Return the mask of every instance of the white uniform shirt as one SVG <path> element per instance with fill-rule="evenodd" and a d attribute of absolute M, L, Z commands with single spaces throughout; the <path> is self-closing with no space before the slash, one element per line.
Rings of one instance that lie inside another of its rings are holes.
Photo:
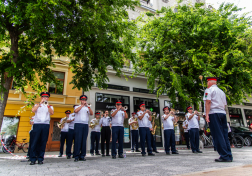
<path fill-rule="evenodd" d="M 112 125 L 113 126 L 122 126 L 123 128 L 124 118 L 125 116 L 124 111 L 121 110 L 120 109 L 114 117 L 112 117 L 112 123 L 111 121 Z M 112 109 L 111 112 L 111 114 L 116 111 L 116 109 Z"/>
<path fill-rule="evenodd" d="M 61 130 L 61 132 L 68 132 L 69 128 L 69 124 L 67 122 L 63 124 L 65 125 L 64 126 Z M 60 124 L 62 122 L 64 118 L 63 118 L 60 120 Z"/>
<path fill-rule="evenodd" d="M 134 122 L 135 118 L 136 117 L 131 117 L 128 121 L 129 124 L 133 122 Z M 132 130 L 132 126 L 130 124 L 130 130 Z M 135 129 L 133 130 L 139 130 L 137 129 L 139 128 Z"/>
<path fill-rule="evenodd" d="M 74 126 L 75 120 L 73 121 L 67 124 L 69 124 L 69 129 L 74 129 Z M 71 113 L 73 114 L 70 114 L 68 120 L 72 120 L 75 119 L 75 113 Z"/>
<path fill-rule="evenodd" d="M 217 87 L 217 85 L 212 85 L 211 87 L 206 89 L 203 98 L 205 104 L 206 100 L 211 100 L 211 104 L 209 114 L 220 113 L 226 114 L 225 107 L 225 105 L 227 105 L 226 99 L 226 95 L 225 94 L 222 90 Z M 205 106 L 204 107 L 205 109 Z"/>
<path fill-rule="evenodd" d="M 185 128 L 187 124 L 188 125 L 188 120 L 186 119 L 183 123 L 183 128 L 184 126 Z M 187 133 L 189 129 L 188 126 L 187 127 L 186 129 L 184 128 L 184 132 L 186 132 Z"/>
<path fill-rule="evenodd" d="M 47 105 L 41 104 L 40 106 L 35 113 L 34 120 L 33 118 L 34 124 L 50 124 L 50 115 Z M 50 106 L 51 109 L 54 110 L 53 106 Z M 34 105 L 37 106 L 39 106 L 39 104 Z"/>
<path fill-rule="evenodd" d="M 196 115 L 194 115 L 189 121 L 189 116 L 193 115 L 188 112 L 186 115 L 186 117 L 188 120 L 188 127 L 189 129 L 194 128 L 199 128 L 198 116 Z"/>
<path fill-rule="evenodd" d="M 149 127 L 149 121 L 150 123 L 149 119 L 149 115 L 147 112 L 142 119 L 143 120 L 141 120 L 138 118 L 138 121 L 139 127 Z M 142 111 L 138 111 L 137 113 L 138 117 L 139 117 L 140 116 L 145 113 Z"/>
<path fill-rule="evenodd" d="M 98 119 L 99 122 L 98 125 L 96 125 L 92 130 L 91 128 L 91 132 L 100 132 L 101 130 L 101 121 L 102 120 Z M 96 119 L 97 118 L 95 118 L 91 120 L 90 123 L 95 123 Z"/>
<path fill-rule="evenodd" d="M 173 129 L 174 129 L 173 123 L 174 119 L 174 117 L 173 116 L 169 116 L 166 120 L 164 118 L 166 117 L 165 113 L 161 118 L 163 123 L 164 130 Z"/>
<path fill-rule="evenodd" d="M 74 123 L 77 123 L 88 124 L 89 120 L 89 118 L 90 112 L 88 107 L 84 106 L 85 107 L 82 107 L 80 111 L 77 113 L 75 113 L 75 118 Z M 78 105 L 80 106 L 75 106 L 75 110 L 76 109 L 82 105 Z"/>
<path fill-rule="evenodd" d="M 111 118 L 109 116 L 105 117 L 105 116 L 100 119 L 100 120 L 103 127 L 108 126 L 110 126 L 111 122 Z"/>

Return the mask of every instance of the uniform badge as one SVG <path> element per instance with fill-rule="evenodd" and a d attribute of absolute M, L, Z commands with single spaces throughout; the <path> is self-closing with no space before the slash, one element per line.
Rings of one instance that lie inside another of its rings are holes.
<path fill-rule="evenodd" d="M 208 93 L 205 93 L 205 99 L 208 95 Z"/>

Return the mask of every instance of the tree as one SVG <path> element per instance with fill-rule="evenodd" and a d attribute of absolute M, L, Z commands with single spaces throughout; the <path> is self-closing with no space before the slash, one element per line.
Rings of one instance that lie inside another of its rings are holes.
<path fill-rule="evenodd" d="M 122 74 L 120 70 L 123 66 L 125 58 L 134 61 L 134 53 L 131 52 L 131 46 L 134 42 L 133 36 L 135 29 L 134 23 L 128 20 L 128 16 L 127 9 L 134 9 L 134 6 L 139 4 L 138 0 L 51 0 L 1 0 L 0 5 L 0 40 L 1 48 L 0 52 L 1 56 L 0 68 L 1 82 L 0 92 L 1 96 L 0 105 L 0 127 L 1 125 L 11 83 L 13 79 L 16 84 L 16 88 L 21 90 L 25 94 L 25 90 L 28 84 L 35 91 L 41 92 L 45 87 L 46 83 L 53 81 L 58 83 L 48 66 L 53 66 L 52 58 L 56 56 L 68 56 L 70 59 L 70 64 L 75 75 L 72 82 L 74 86 L 85 91 L 92 87 L 95 81 L 100 88 L 108 86 L 104 83 L 109 79 L 106 74 L 107 66 L 111 65 L 118 75 Z M 30 97 L 30 100 L 34 100 L 36 95 Z"/>
<path fill-rule="evenodd" d="M 198 3 L 194 7 L 179 4 L 175 13 L 172 8 L 163 8 L 158 12 L 159 16 L 155 16 L 148 14 L 150 18 L 142 17 L 138 18 L 139 24 L 139 34 L 137 38 L 139 46 L 138 53 L 139 57 L 136 66 L 136 71 L 145 73 L 148 80 L 148 87 L 152 90 L 157 89 L 157 96 L 165 93 L 170 97 L 174 105 L 177 100 L 183 108 L 190 102 L 198 107 L 199 102 L 202 101 L 203 92 L 204 90 L 199 76 L 203 75 L 203 80 L 205 83 L 205 77 L 212 76 L 216 76 L 220 78 L 218 86 L 226 93 L 228 104 L 240 103 L 252 94 L 252 79 L 251 70 L 252 66 L 251 52 L 248 52 L 248 48 L 244 39 L 246 38 L 246 32 L 249 26 L 250 20 L 244 16 L 239 17 L 234 13 L 241 10 L 232 4 L 221 4 L 218 10 L 212 9 L 204 8 L 202 3 Z"/>

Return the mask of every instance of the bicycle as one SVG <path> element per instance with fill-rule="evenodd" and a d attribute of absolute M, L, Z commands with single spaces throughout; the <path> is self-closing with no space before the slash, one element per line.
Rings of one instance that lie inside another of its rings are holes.
<path fill-rule="evenodd" d="M 244 138 L 241 136 L 237 134 L 231 133 L 231 139 L 228 139 L 232 141 L 229 143 L 235 144 L 233 145 L 237 148 L 242 148 L 244 145 Z"/>
<path fill-rule="evenodd" d="M 212 136 L 208 137 L 206 136 L 204 132 L 203 132 L 201 136 L 200 137 L 201 141 L 203 142 L 204 146 L 213 146 L 213 143 Z"/>
<path fill-rule="evenodd" d="M 24 141 L 20 142 L 15 140 L 17 139 L 13 139 L 10 144 L 7 145 L 6 143 L 4 148 L 4 145 L 2 149 L 4 153 L 5 153 L 9 152 L 7 151 L 8 150 L 12 153 L 14 153 L 16 146 L 17 146 L 18 151 L 21 150 L 23 150 L 24 153 L 28 153 L 29 145 L 29 143 L 25 143 L 26 139 L 21 139 Z M 6 151 L 6 147 L 7 149 Z"/>

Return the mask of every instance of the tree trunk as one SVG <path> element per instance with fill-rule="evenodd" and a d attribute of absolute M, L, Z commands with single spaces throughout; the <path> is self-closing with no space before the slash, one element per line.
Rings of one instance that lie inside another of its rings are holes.
<path fill-rule="evenodd" d="M 2 125 L 2 123 L 5 109 L 7 102 L 9 91 L 12 81 L 13 77 L 7 77 L 7 73 L 5 73 L 4 78 L 5 76 L 4 80 L 4 84 L 3 82 L 1 82 L 2 86 L 8 91 L 1 91 L 0 94 L 1 97 L 0 102 L 0 128 Z"/>

